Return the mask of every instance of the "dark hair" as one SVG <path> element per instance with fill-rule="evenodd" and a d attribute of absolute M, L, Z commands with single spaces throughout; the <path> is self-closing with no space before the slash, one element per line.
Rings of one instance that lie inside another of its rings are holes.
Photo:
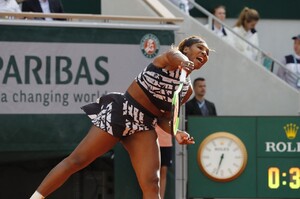
<path fill-rule="evenodd" d="M 195 86 L 196 82 L 199 81 L 205 81 L 205 78 L 201 77 L 196 78 L 193 82 L 193 86 Z"/>
<path fill-rule="evenodd" d="M 183 53 L 183 51 L 185 47 L 189 47 L 196 43 L 206 43 L 201 37 L 197 36 L 189 36 L 191 37 L 186 38 L 180 42 L 178 46 L 178 50 Z"/>
<path fill-rule="evenodd" d="M 220 8 L 224 8 L 222 9 L 226 10 L 226 7 L 223 5 L 217 5 L 217 6 L 213 8 L 212 13 L 215 14 L 216 10 Z"/>

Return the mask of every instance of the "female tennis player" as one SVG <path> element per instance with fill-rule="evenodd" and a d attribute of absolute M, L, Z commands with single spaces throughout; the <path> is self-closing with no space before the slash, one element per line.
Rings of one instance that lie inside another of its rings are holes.
<path fill-rule="evenodd" d="M 110 93 L 98 99 L 97 102 L 85 105 L 82 108 L 91 119 L 93 124 L 85 138 L 79 144 L 72 153 L 51 170 L 30 198 L 33 199 L 42 199 L 48 196 L 58 188 L 74 173 L 82 169 L 114 147 L 120 141 L 128 152 L 140 186 L 143 194 L 143 199 L 160 199 L 159 183 L 160 155 L 155 126 L 157 124 L 167 132 L 171 132 L 170 123 L 170 113 L 173 94 L 179 84 L 179 78 L 182 70 L 187 71 L 187 79 L 192 71 L 196 69 L 200 69 L 208 60 L 209 54 L 209 49 L 206 43 L 201 37 L 195 36 L 191 36 L 181 41 L 177 47 L 172 47 L 166 52 L 156 57 L 134 80 L 125 93 Z M 175 138 L 179 144 L 194 144 L 194 140 L 187 133 L 178 129 Z M 185 103 L 192 93 L 191 81 L 187 81 L 184 85 L 181 94 L 183 96 L 181 103 Z"/>

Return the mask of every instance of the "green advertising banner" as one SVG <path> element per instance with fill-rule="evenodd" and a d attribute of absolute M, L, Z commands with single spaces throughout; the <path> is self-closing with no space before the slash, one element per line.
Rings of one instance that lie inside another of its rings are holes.
<path fill-rule="evenodd" d="M 300 125 L 299 117 L 277 117 L 188 117 L 188 127 L 189 131 L 196 140 L 196 144 L 188 147 L 188 197 L 191 198 L 207 197 L 212 198 L 274 198 L 300 198 L 300 137 L 297 133 Z"/>
<path fill-rule="evenodd" d="M 0 58 L 0 152 L 3 157 L 0 162 L 18 160 L 22 156 L 23 160 L 42 157 L 38 153 L 44 153 L 43 157 L 51 156 L 60 152 L 64 154 L 69 153 L 78 143 L 88 130 L 91 123 L 80 107 L 88 103 L 93 102 L 107 92 L 124 92 L 133 80 L 151 61 L 156 55 L 169 48 L 174 42 L 174 30 L 136 29 L 131 28 L 127 29 L 76 27 L 65 27 L 29 25 L 0 25 L 0 46 L 2 50 Z M 7 157 L 9 153 L 19 154 Z"/>
<path fill-rule="evenodd" d="M 1 85 L 0 96 L 0 106 L 1 114 L 49 114 L 82 113 L 79 107 L 87 103 L 93 102 L 102 95 L 108 92 L 124 92 L 138 73 L 142 71 L 144 67 L 148 65 L 152 58 L 165 49 L 170 47 L 174 40 L 174 35 L 173 31 L 163 30 L 145 30 L 94 28 L 19 26 L 1 25 L 0 38 L 0 45 L 3 50 L 0 56 L 0 81 Z"/>

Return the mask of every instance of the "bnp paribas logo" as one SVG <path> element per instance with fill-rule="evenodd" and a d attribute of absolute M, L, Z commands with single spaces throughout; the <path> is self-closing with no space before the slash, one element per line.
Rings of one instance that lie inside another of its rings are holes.
<path fill-rule="evenodd" d="M 291 140 L 296 138 L 297 132 L 299 128 L 296 124 L 288 123 L 290 124 L 288 124 L 283 127 L 287 138 Z"/>
<path fill-rule="evenodd" d="M 140 48 L 144 56 L 148 58 L 152 58 L 156 56 L 158 53 L 160 48 L 160 44 L 159 40 L 156 35 L 150 33 L 143 36 L 140 42 Z"/>
<path fill-rule="evenodd" d="M 284 132 L 282 129 L 282 133 L 285 133 L 287 139 L 292 140 L 287 142 L 285 141 L 274 142 L 270 141 L 265 142 L 265 151 L 268 152 L 276 152 L 281 153 L 285 152 L 298 153 L 300 152 L 300 142 L 291 141 L 294 140 L 296 138 L 299 127 L 296 124 L 290 123 L 287 124 L 283 126 Z"/>

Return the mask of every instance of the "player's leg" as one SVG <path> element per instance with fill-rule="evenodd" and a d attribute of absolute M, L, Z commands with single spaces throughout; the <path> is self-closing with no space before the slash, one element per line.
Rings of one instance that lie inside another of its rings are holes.
<path fill-rule="evenodd" d="M 132 165 L 135 171 L 138 181 L 143 193 L 143 199 L 160 199 L 159 188 L 159 176 L 160 162 L 159 149 L 157 141 L 157 136 L 154 130 L 150 131 L 140 132 L 129 136 L 122 140 L 124 146 L 128 152 L 131 160 Z"/>
<path fill-rule="evenodd" d="M 166 190 L 167 176 L 168 167 L 166 166 L 161 166 L 160 173 L 160 193 L 161 199 L 164 199 L 165 191 Z"/>
<path fill-rule="evenodd" d="M 168 168 L 171 167 L 172 163 L 172 146 L 163 146 L 165 147 L 160 147 L 161 156 L 161 160 L 160 179 L 160 194 L 162 199 L 166 198 L 165 197 L 165 194 L 167 182 L 167 178 Z M 171 142 L 171 138 L 169 136 L 170 140 Z"/>
<path fill-rule="evenodd" d="M 58 188 L 74 173 L 90 164 L 94 160 L 108 151 L 119 141 L 119 138 L 114 137 L 108 133 L 95 126 L 92 126 L 85 138 L 84 138 L 72 153 L 58 164 L 57 166 L 53 168 L 45 178 L 38 188 L 37 191 L 44 196 L 47 196 Z"/>

